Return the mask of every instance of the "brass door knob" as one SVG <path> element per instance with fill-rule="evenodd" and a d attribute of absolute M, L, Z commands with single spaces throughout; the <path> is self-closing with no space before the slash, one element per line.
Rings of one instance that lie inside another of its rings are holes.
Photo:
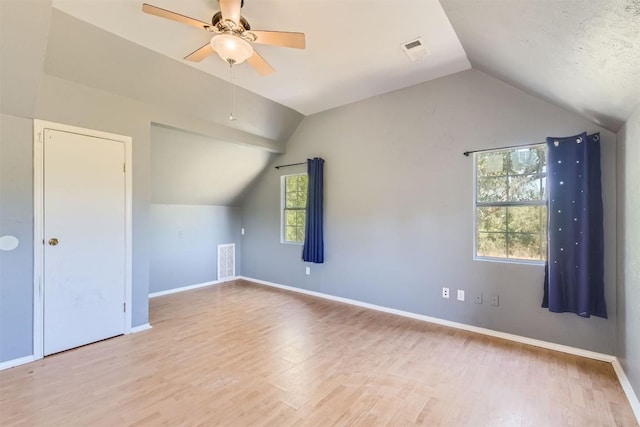
<path fill-rule="evenodd" d="M 50 246 L 54 246 L 58 245 L 59 241 L 57 238 L 51 238 L 48 243 L 49 243 Z"/>

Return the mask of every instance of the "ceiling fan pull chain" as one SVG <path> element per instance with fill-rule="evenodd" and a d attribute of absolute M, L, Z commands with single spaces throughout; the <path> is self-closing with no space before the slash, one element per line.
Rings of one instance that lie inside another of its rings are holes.
<path fill-rule="evenodd" d="M 234 121 L 236 120 L 235 113 L 235 84 L 233 70 L 233 60 L 229 60 L 230 70 L 231 95 L 231 112 L 229 118 L 230 121 Z"/>

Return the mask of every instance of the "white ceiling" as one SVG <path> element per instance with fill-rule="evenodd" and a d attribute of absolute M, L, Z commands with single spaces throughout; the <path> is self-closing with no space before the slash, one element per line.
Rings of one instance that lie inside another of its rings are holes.
<path fill-rule="evenodd" d="M 466 55 L 438 0 L 246 0 L 241 13 L 255 29 L 305 32 L 307 48 L 303 50 L 261 45 L 255 45 L 257 50 L 277 71 L 272 75 L 262 78 L 247 63 L 235 67 L 235 81 L 239 86 L 307 115 L 471 68 Z M 207 42 L 211 35 L 203 30 L 143 13 L 140 0 L 53 0 L 53 7 L 133 42 L 225 80 L 229 80 L 229 66 L 215 55 L 195 64 L 181 59 Z M 151 4 L 207 22 L 219 8 L 217 0 L 146 0 Z M 410 61 L 402 51 L 399 45 L 422 36 L 430 54 L 417 62 Z"/>

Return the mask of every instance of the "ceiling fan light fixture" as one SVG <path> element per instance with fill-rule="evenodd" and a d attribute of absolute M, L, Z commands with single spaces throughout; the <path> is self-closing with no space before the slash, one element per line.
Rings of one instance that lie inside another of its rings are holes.
<path fill-rule="evenodd" d="M 253 55 L 253 49 L 249 42 L 237 36 L 230 34 L 219 34 L 211 38 L 210 43 L 215 52 L 226 62 L 231 62 L 234 64 L 240 64 Z"/>

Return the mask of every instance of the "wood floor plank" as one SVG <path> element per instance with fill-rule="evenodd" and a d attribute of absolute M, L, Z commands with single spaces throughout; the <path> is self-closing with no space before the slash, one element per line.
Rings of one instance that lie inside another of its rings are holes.
<path fill-rule="evenodd" d="M 216 286 L 150 299 L 151 330 L 103 341 L 0 372 L 0 426 L 152 426 L 159 425 L 284 426 L 410 426 L 638 426 L 610 364 L 512 342 L 244 282 L 238 281 Z"/>

